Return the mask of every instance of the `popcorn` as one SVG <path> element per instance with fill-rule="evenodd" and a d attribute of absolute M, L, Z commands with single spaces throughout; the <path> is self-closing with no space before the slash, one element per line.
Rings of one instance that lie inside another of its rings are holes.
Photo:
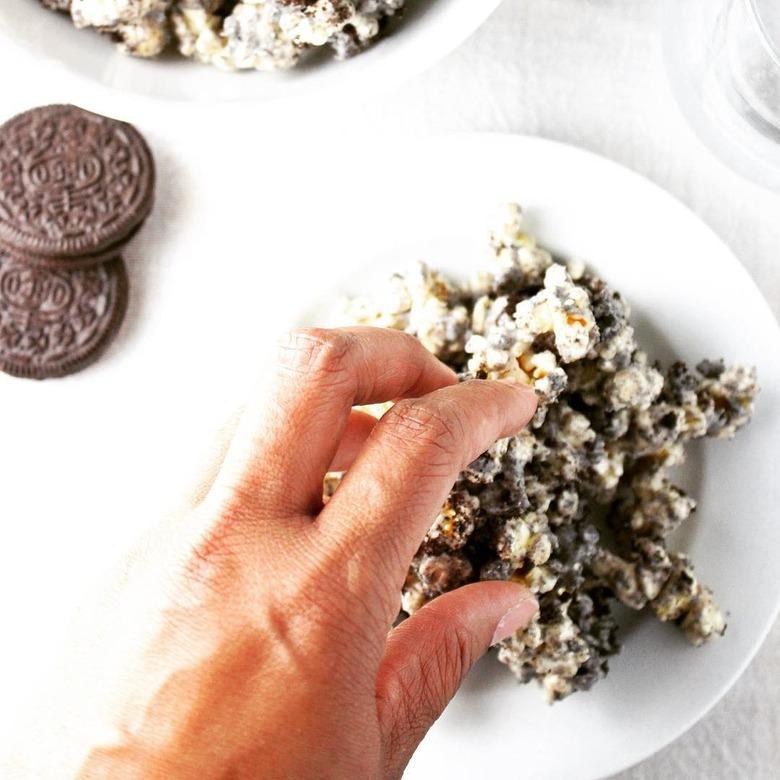
<path fill-rule="evenodd" d="M 544 289 L 529 299 L 519 302 L 514 313 L 520 339 L 530 346 L 538 336 L 550 332 L 554 333 L 556 350 L 563 363 L 569 363 L 584 357 L 598 340 L 598 330 L 590 305 L 588 292 L 582 287 L 575 285 L 563 265 L 555 264 L 548 267 L 544 277 Z"/>
<path fill-rule="evenodd" d="M 355 3 L 355 12 L 350 18 L 348 23 L 343 26 L 329 38 L 328 43 L 333 48 L 336 59 L 342 60 L 355 55 L 367 48 L 375 40 L 380 36 L 387 21 L 403 12 L 406 0 L 363 0 Z"/>
<path fill-rule="evenodd" d="M 697 370 L 702 377 L 697 388 L 697 397 L 707 422 L 706 436 L 728 439 L 733 438 L 739 428 L 746 424 L 752 416 L 757 379 L 755 369 L 739 365 L 725 368 L 722 361 L 715 363 L 705 361 L 700 363 Z"/>
<path fill-rule="evenodd" d="M 478 498 L 469 494 L 466 490 L 458 490 L 454 489 L 427 534 L 422 544 L 421 549 L 427 552 L 435 552 L 447 550 L 457 550 L 465 546 L 469 538 L 473 533 L 480 519 L 479 514 L 480 503 Z"/>
<path fill-rule="evenodd" d="M 119 42 L 120 48 L 127 53 L 145 57 L 153 57 L 162 52 L 170 38 L 166 16 L 171 0 L 71 0 L 67 9 L 59 2 L 54 6 L 55 10 L 69 10 L 74 25 L 79 28 L 92 27 L 113 35 Z"/>
<path fill-rule="evenodd" d="M 524 228 L 521 207 L 511 204 L 490 237 L 490 267 L 463 286 L 451 283 L 423 264 L 394 277 L 371 297 L 351 301 L 346 310 L 347 322 L 397 328 L 409 332 L 466 379 L 489 380 L 513 376 L 536 391 L 540 407 L 528 430 L 497 442 L 463 471 L 415 557 L 402 596 L 402 609 L 409 614 L 440 593 L 474 580 L 503 579 L 525 583 L 538 597 L 541 612 L 529 627 L 500 644 L 498 656 L 523 683 L 536 679 L 551 702 L 590 688 L 608 672 L 608 659 L 619 650 L 618 631 L 611 607 L 617 601 L 679 626 L 693 645 L 700 645 L 725 631 L 725 619 L 710 590 L 700 583 L 688 558 L 668 548 L 669 536 L 695 512 L 695 501 L 672 483 L 668 469 L 684 461 L 684 443 L 698 437 L 729 438 L 750 419 L 757 390 L 755 370 L 706 360 L 693 370 L 678 362 L 663 373 L 638 347 L 625 300 L 579 262 L 557 263 Z M 601 524 L 609 530 L 609 541 L 597 530 Z"/>
<path fill-rule="evenodd" d="M 140 21 L 149 14 L 165 13 L 168 0 L 71 0 L 70 10 L 75 26 L 80 27 L 89 27 L 106 28 L 120 24 L 128 24 Z"/>
<path fill-rule="evenodd" d="M 413 561 L 413 569 L 416 573 L 423 595 L 430 598 L 465 584 L 470 580 L 473 571 L 472 564 L 465 556 L 457 553 L 443 553 L 439 555 L 422 555 Z"/>
<path fill-rule="evenodd" d="M 396 328 L 415 335 L 429 351 L 441 358 L 453 353 L 463 352 L 470 321 L 469 313 L 464 305 L 457 303 L 458 292 L 441 276 L 432 271 L 424 263 L 418 263 L 406 273 L 394 275 L 387 286 L 375 297 L 354 299 L 346 303 L 345 317 L 354 324 Z"/>
<path fill-rule="evenodd" d="M 521 570 L 527 562 L 536 567 L 540 567 L 549 560 L 553 547 L 554 541 L 552 536 L 549 532 L 546 515 L 530 512 L 523 516 L 508 519 L 502 526 L 496 536 L 494 546 L 499 557 L 509 562 L 513 570 Z"/>
<path fill-rule="evenodd" d="M 696 508 L 696 502 L 683 491 L 671 484 L 664 468 L 638 469 L 624 484 L 622 493 L 613 506 L 610 521 L 617 534 L 661 540 L 665 539 L 689 518 Z"/>
<path fill-rule="evenodd" d="M 153 57 L 162 52 L 168 44 L 170 37 L 166 27 L 164 14 L 158 12 L 146 15 L 137 22 L 117 25 L 115 32 L 119 40 L 120 50 L 130 55 L 148 58 Z"/>
<path fill-rule="evenodd" d="M 572 692 L 572 680 L 576 679 L 581 669 L 586 666 L 591 658 L 591 647 L 582 630 L 569 614 L 572 602 L 567 600 L 553 618 L 542 622 L 542 617 L 537 617 L 530 626 L 503 643 L 499 649 L 498 656 L 523 683 L 538 678 L 549 701 L 559 700 Z"/>
<path fill-rule="evenodd" d="M 604 549 L 600 549 L 592 561 L 592 571 L 604 584 L 624 604 L 632 609 L 641 610 L 646 604 L 648 599 L 642 587 L 642 583 L 637 570 L 637 564 L 624 560 L 619 556 Z"/>
<path fill-rule="evenodd" d="M 671 572 L 660 594 L 653 600 L 651 607 L 661 621 L 677 621 L 690 641 L 697 646 L 704 644 L 715 635 L 722 635 L 726 628 L 725 618 L 714 602 L 711 591 L 700 583 L 694 574 L 692 565 L 686 556 L 677 554 L 671 556 L 672 566 Z"/>
<path fill-rule="evenodd" d="M 266 71 L 285 70 L 295 67 L 308 49 L 330 46 L 339 60 L 362 51 L 382 34 L 386 21 L 404 11 L 405 0 L 243 0 L 237 3 L 232 0 L 41 0 L 42 4 L 54 10 L 69 12 L 77 28 L 91 27 L 112 36 L 124 52 L 141 57 L 154 57 L 161 53 L 172 39 L 183 56 L 227 70 L 252 69 Z"/>
<path fill-rule="evenodd" d="M 180 53 L 206 64 L 211 64 L 225 70 L 251 69 L 268 71 L 290 69 L 296 65 L 300 57 L 301 49 L 284 31 L 282 24 L 282 11 L 273 0 L 253 0 L 236 4 L 230 14 L 224 17 L 200 8 L 176 8 L 172 13 L 174 31 Z"/>
<path fill-rule="evenodd" d="M 663 376 L 654 368 L 647 366 L 645 354 L 637 351 L 630 365 L 616 372 L 605 382 L 604 389 L 605 398 L 610 410 L 631 409 L 647 410 L 663 389 Z"/>
<path fill-rule="evenodd" d="M 348 0 L 316 0 L 299 8 L 292 7 L 289 12 L 282 15 L 280 21 L 280 29 L 288 39 L 298 45 L 322 46 L 350 20 L 355 11 L 353 4 Z"/>
<path fill-rule="evenodd" d="M 506 285 L 513 287 L 529 287 L 541 284 L 545 272 L 552 263 L 552 256 L 547 250 L 537 247 L 534 236 L 524 231 L 522 209 L 518 204 L 510 203 L 506 208 L 501 222 L 491 234 L 490 245 L 492 252 L 492 261 L 490 270 L 479 275 L 474 282 L 474 288 L 478 289 L 487 283 L 487 289 L 497 293 Z"/>

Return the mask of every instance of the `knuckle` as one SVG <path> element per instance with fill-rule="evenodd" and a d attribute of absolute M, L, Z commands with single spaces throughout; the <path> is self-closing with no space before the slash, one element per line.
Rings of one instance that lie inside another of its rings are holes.
<path fill-rule="evenodd" d="M 444 690 L 440 692 L 444 695 L 452 695 L 459 686 L 474 662 L 470 632 L 463 626 L 457 624 L 445 633 L 445 638 L 439 644 L 436 660 L 439 674 L 435 676 Z"/>
<path fill-rule="evenodd" d="M 405 331 L 397 330 L 393 330 L 392 333 L 397 335 L 399 343 L 403 342 L 405 348 L 412 352 L 427 355 L 431 355 L 423 346 L 419 339 L 415 336 Z"/>
<path fill-rule="evenodd" d="M 213 590 L 220 590 L 224 584 L 234 578 L 248 542 L 246 535 L 241 532 L 243 516 L 241 507 L 228 499 L 217 513 L 209 514 L 205 520 L 198 523 L 201 527 L 192 542 L 184 569 L 186 577 L 192 582 L 208 586 Z"/>
<path fill-rule="evenodd" d="M 389 741 L 395 746 L 410 742 L 415 743 L 441 713 L 462 682 L 475 660 L 469 634 L 465 626 L 454 625 L 445 630 L 440 626 L 432 631 L 430 652 L 417 654 L 393 664 L 386 671 L 378 700 L 381 718 L 390 718 Z"/>
<path fill-rule="evenodd" d="M 433 685 L 426 664 L 418 657 L 413 657 L 402 665 L 395 664 L 390 668 L 386 668 L 384 683 L 377 693 L 377 701 L 381 718 L 389 722 L 388 741 L 393 753 L 400 751 L 406 742 L 414 741 L 418 734 L 424 733 L 431 721 L 436 717 L 438 706 L 432 691 Z"/>
<path fill-rule="evenodd" d="M 403 400 L 394 405 L 382 419 L 382 424 L 393 436 L 411 445 L 417 450 L 422 449 L 436 455 L 436 461 L 444 465 L 451 465 L 456 459 L 465 434 L 463 422 L 459 411 L 454 405 L 438 404 L 419 400 Z"/>
<path fill-rule="evenodd" d="M 345 373 L 349 368 L 356 340 L 353 334 L 342 330 L 318 328 L 303 328 L 290 331 L 281 339 L 279 346 L 279 362 L 282 368 L 299 374 L 320 375 L 332 378 Z"/>

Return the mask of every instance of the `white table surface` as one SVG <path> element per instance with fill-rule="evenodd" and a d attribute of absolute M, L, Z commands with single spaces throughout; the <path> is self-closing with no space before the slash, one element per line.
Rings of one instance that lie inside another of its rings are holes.
<path fill-rule="evenodd" d="M 76 102 L 127 117 L 147 134 L 156 151 L 161 177 L 157 219 L 133 247 L 137 254 L 149 253 L 155 240 L 164 235 L 168 246 L 182 237 L 184 214 L 189 206 L 210 230 L 249 230 L 239 225 L 208 225 L 208 208 L 194 195 L 187 195 L 220 159 L 240 165 L 242 148 L 265 146 L 282 157 L 306 122 L 306 136 L 326 148 L 350 148 L 373 138 L 375 151 L 405 135 L 486 130 L 536 134 L 581 146 L 618 161 L 657 182 L 693 209 L 726 241 L 757 281 L 776 315 L 780 313 L 780 198 L 741 179 L 720 163 L 699 143 L 679 114 L 666 83 L 657 22 L 658 0 L 508 0 L 471 40 L 431 71 L 389 94 L 327 112 L 287 107 L 282 112 L 266 106 L 226 110 L 224 115 L 111 96 L 23 59 L 13 49 L 0 49 L 0 70 L 4 75 L 0 96 L 0 118 L 45 102 Z M 743 677 L 715 710 L 672 746 L 619 777 L 634 780 L 660 778 L 774 778 L 780 759 L 780 624 Z M 169 284 L 162 261 L 143 274 L 135 274 L 134 284 Z M 130 343 L 143 338 L 143 327 L 135 323 L 144 309 L 144 291 L 130 311 Z M 358 155 L 351 160 L 350 176 L 370 176 L 370 158 Z M 107 555 L 125 546 L 134 534 L 112 534 Z M 149 502 L 174 500 L 161 487 Z M 3 609 L 11 607 L 12 620 L 24 612 L 3 600 Z M 24 549 L 32 567 L 41 558 Z M 6 726 L 9 713 L 0 709 L 0 725 Z M 0 573 L 0 584 L 7 592 L 10 584 Z M 56 553 L 48 563 L 56 567 Z"/>

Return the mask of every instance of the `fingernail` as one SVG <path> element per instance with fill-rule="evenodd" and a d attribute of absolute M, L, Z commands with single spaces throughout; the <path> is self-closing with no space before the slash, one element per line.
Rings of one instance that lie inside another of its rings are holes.
<path fill-rule="evenodd" d="M 491 646 L 510 637 L 518 630 L 526 627 L 538 612 L 539 607 L 536 599 L 532 596 L 527 596 L 515 606 L 505 613 L 497 625 L 491 641 Z"/>

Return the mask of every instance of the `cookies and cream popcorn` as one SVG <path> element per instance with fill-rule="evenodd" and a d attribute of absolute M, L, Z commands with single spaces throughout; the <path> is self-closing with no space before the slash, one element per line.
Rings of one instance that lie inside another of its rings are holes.
<path fill-rule="evenodd" d="M 74 25 L 79 28 L 90 27 L 112 35 L 118 42 L 121 49 L 127 53 L 143 57 L 153 57 L 162 52 L 169 42 L 170 36 L 167 15 L 171 0 L 71 0 L 68 8 L 61 3 L 56 7 L 60 10 L 69 10 Z"/>
<path fill-rule="evenodd" d="M 584 358 L 598 340 L 598 331 L 590 305 L 588 291 L 573 282 L 565 266 L 556 263 L 548 267 L 544 275 L 543 289 L 535 295 L 516 304 L 514 315 L 518 337 L 528 351 L 537 337 L 550 333 L 554 336 L 555 349 L 562 362 L 569 363 Z"/>
<path fill-rule="evenodd" d="M 180 53 L 206 64 L 211 64 L 226 70 L 252 69 L 266 71 L 290 69 L 296 65 L 300 57 L 301 48 L 284 33 L 281 26 L 281 12 L 274 1 L 255 0 L 238 3 L 224 19 L 216 14 L 210 14 L 198 8 L 173 10 L 172 19 Z"/>
<path fill-rule="evenodd" d="M 490 237 L 488 265 L 465 284 L 455 284 L 421 263 L 392 279 L 369 296 L 348 302 L 343 322 L 397 328 L 413 335 L 464 379 L 490 380 L 513 376 L 536 391 L 540 408 L 528 429 L 496 443 L 463 471 L 415 556 L 401 597 L 402 611 L 409 615 L 443 592 L 475 580 L 509 579 L 526 584 L 538 597 L 541 612 L 529 627 L 502 643 L 497 656 L 524 682 L 537 679 L 551 702 L 590 688 L 608 672 L 608 659 L 619 651 L 618 626 L 611 607 L 617 602 L 678 626 L 695 646 L 725 632 L 725 619 L 710 590 L 700 582 L 688 557 L 675 551 L 671 535 L 693 515 L 697 503 L 674 483 L 670 469 L 683 461 L 685 444 L 696 437 L 730 438 L 750 419 L 757 390 L 755 370 L 706 360 L 693 369 L 677 362 L 664 371 L 638 347 L 627 302 L 578 260 L 563 264 L 542 248 L 524 226 L 520 206 L 506 208 Z"/>
<path fill-rule="evenodd" d="M 387 286 L 375 296 L 355 299 L 349 303 L 349 318 L 355 324 L 398 329 L 415 335 L 427 349 L 440 358 L 462 352 L 465 347 L 465 337 L 470 325 L 470 317 L 466 306 L 458 301 L 459 291 L 452 287 L 441 275 L 432 271 L 423 263 L 417 263 L 405 273 L 394 275 Z"/>
<path fill-rule="evenodd" d="M 405 0 L 239 0 L 76 0 L 40 0 L 49 9 L 70 13 L 75 27 L 96 29 L 113 37 L 124 52 L 141 57 L 156 57 L 172 42 L 183 56 L 227 70 L 287 70 L 296 66 L 310 49 L 329 46 L 337 59 L 344 59 L 360 52 L 382 35 L 389 20 L 403 13 Z"/>
<path fill-rule="evenodd" d="M 478 273 L 472 283 L 472 289 L 488 292 L 501 292 L 503 286 L 514 287 L 517 282 L 527 287 L 541 284 L 545 273 L 552 263 L 552 256 L 548 251 L 537 246 L 536 238 L 524 229 L 522 208 L 517 204 L 511 203 L 506 206 L 501 218 L 490 236 L 490 247 L 492 255 L 491 268 Z"/>
<path fill-rule="evenodd" d="M 435 551 L 457 550 L 464 546 L 476 527 L 479 508 L 479 500 L 464 490 L 453 490 L 433 524 L 426 535 L 423 546 L 426 550 Z"/>
<path fill-rule="evenodd" d="M 316 0 L 298 8 L 292 7 L 289 12 L 280 15 L 279 20 L 281 30 L 288 39 L 299 45 L 324 46 L 334 34 L 340 31 L 347 21 L 351 19 L 355 12 L 354 6 L 350 0 Z"/>
<path fill-rule="evenodd" d="M 695 575 L 689 559 L 685 555 L 673 554 L 671 558 L 671 571 L 659 595 L 653 599 L 650 606 L 661 621 L 675 621 L 682 629 L 691 643 L 699 647 L 716 635 L 721 635 L 725 632 L 726 624 L 723 614 L 714 601 L 712 592 L 700 583 Z"/>

